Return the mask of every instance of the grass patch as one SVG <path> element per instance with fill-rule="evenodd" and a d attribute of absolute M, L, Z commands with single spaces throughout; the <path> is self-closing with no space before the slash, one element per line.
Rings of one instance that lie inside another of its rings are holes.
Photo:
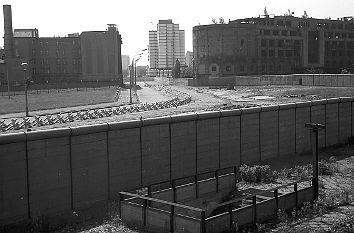
<path fill-rule="evenodd" d="M 48 109 L 54 109 L 58 108 L 71 107 L 83 105 L 106 103 L 114 102 L 114 98 L 116 91 L 115 87 L 107 88 L 109 87 L 104 87 L 100 88 L 90 89 L 78 91 L 75 89 L 66 89 L 59 92 L 49 92 L 51 93 L 43 92 L 38 93 L 31 91 L 28 95 L 28 105 L 30 111 L 34 111 Z M 22 95 L 11 96 L 9 100 L 7 96 L 0 96 L 0 114 L 6 114 L 10 113 L 23 112 L 25 108 L 25 97 L 22 93 Z"/>

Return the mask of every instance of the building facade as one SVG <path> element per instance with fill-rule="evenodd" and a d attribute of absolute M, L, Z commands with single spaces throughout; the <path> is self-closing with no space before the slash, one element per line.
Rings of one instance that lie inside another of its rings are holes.
<path fill-rule="evenodd" d="M 188 67 L 192 67 L 193 65 L 193 52 L 189 51 L 187 51 L 186 53 L 186 57 L 185 59 L 187 68 Z"/>
<path fill-rule="evenodd" d="M 36 83 L 51 82 L 63 82 L 92 81 L 116 81 L 120 86 L 123 83 L 121 49 L 122 40 L 115 24 L 108 24 L 108 29 L 105 31 L 92 31 L 70 34 L 65 37 L 39 37 L 38 29 L 16 29 L 12 33 L 11 10 L 11 6 L 4 4 L 4 21 L 5 33 L 4 37 L 5 55 L 5 64 L 11 64 L 10 60 L 17 60 L 28 63 L 28 74 Z M 11 73 L 9 73 L 10 81 L 23 81 L 23 78 Z M 8 67 L 9 71 L 17 67 Z"/>
<path fill-rule="evenodd" d="M 174 24 L 171 19 L 167 20 L 159 20 L 156 31 L 149 31 L 149 75 L 165 75 L 170 76 L 171 72 L 174 67 L 177 58 L 181 64 L 185 65 L 185 34 L 184 30 L 179 30 L 179 24 Z"/>
<path fill-rule="evenodd" d="M 193 27 L 193 49 L 196 68 L 198 77 L 215 76 L 266 74 L 284 74 L 310 72 L 340 73 L 342 69 L 353 69 L 354 59 L 354 21 L 352 17 L 341 18 L 337 20 L 306 18 L 300 18 L 292 16 L 277 16 L 271 17 L 267 15 L 263 17 L 240 19 L 228 22 L 228 24 L 217 24 L 197 26 Z"/>

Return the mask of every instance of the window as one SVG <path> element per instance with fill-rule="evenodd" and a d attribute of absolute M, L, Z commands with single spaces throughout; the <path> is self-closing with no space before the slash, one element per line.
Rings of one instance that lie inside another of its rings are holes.
<path fill-rule="evenodd" d="M 216 70 L 216 66 L 212 66 L 211 69 L 214 73 Z"/>
<path fill-rule="evenodd" d="M 270 35 L 270 30 L 264 30 L 264 35 Z"/>
<path fill-rule="evenodd" d="M 292 51 L 290 50 L 286 50 L 286 57 L 291 57 L 292 55 Z"/>
<path fill-rule="evenodd" d="M 266 46 L 266 41 L 267 40 L 263 39 L 261 41 L 261 46 L 264 47 Z"/>
<path fill-rule="evenodd" d="M 275 51 L 273 50 L 269 50 L 269 57 L 274 57 L 275 53 Z"/>
<path fill-rule="evenodd" d="M 269 40 L 269 45 L 270 47 L 274 47 L 274 43 L 275 45 L 274 40 Z"/>
<path fill-rule="evenodd" d="M 244 40 L 242 38 L 241 40 L 241 46 L 245 45 L 244 44 Z"/>
<path fill-rule="evenodd" d="M 296 36 L 297 34 L 297 32 L 295 31 L 290 31 L 290 36 Z"/>
<path fill-rule="evenodd" d="M 287 31 L 286 30 L 282 30 L 281 33 L 282 36 L 287 36 Z"/>
<path fill-rule="evenodd" d="M 261 56 L 264 57 L 268 56 L 267 55 L 267 51 L 266 50 L 262 50 L 261 52 Z"/>
<path fill-rule="evenodd" d="M 284 57 L 284 51 L 282 50 L 278 50 L 278 57 Z"/>
<path fill-rule="evenodd" d="M 279 30 L 272 30 L 274 36 L 275 35 L 279 35 Z"/>
<path fill-rule="evenodd" d="M 240 65 L 240 72 L 244 72 L 244 65 Z"/>
<path fill-rule="evenodd" d="M 291 21 L 286 21 L 285 24 L 286 26 L 291 27 Z"/>
<path fill-rule="evenodd" d="M 231 71 L 231 66 L 226 66 L 226 71 L 229 72 Z"/>

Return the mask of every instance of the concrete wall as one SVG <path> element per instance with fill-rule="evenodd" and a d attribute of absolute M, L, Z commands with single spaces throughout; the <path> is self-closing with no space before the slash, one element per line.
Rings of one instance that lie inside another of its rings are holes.
<path fill-rule="evenodd" d="M 246 76 L 238 76 L 216 77 L 202 78 L 192 79 L 188 80 L 188 86 L 226 86 L 230 85 L 235 86 L 252 86 L 275 85 L 293 85 L 316 86 L 341 87 L 354 87 L 354 74 L 293 74 L 291 75 L 268 75 Z"/>
<path fill-rule="evenodd" d="M 328 127 L 320 133 L 320 143 L 322 147 L 347 142 L 348 138 L 354 135 L 353 120 L 354 97 L 332 99 L 268 107 L 180 115 L 139 121 L 133 121 L 31 132 L 0 135 L 0 218 L 0 223 L 3 225 L 41 215 L 55 215 L 90 206 L 94 203 L 117 198 L 120 191 L 132 190 L 148 185 L 225 168 L 237 166 L 241 163 L 251 164 L 265 159 L 290 156 L 310 151 L 310 130 L 304 127 L 306 122 L 324 123 Z M 195 189 L 191 186 L 177 192 L 177 199 L 184 199 L 182 193 L 191 198 L 195 196 Z M 220 179 L 220 186 L 228 187 L 227 183 Z"/>

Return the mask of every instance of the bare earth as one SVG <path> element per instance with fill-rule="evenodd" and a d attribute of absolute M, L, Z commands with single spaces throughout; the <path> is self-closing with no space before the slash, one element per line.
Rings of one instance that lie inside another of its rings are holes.
<path fill-rule="evenodd" d="M 117 121 L 164 116 L 202 111 L 239 108 L 253 106 L 263 106 L 297 102 L 328 98 L 339 97 L 354 96 L 354 88 L 339 87 L 335 88 L 331 87 L 282 86 L 243 86 L 237 87 L 233 90 L 228 90 L 224 88 L 190 87 L 186 85 L 186 80 L 171 80 L 164 78 L 155 78 L 155 81 L 148 81 L 150 88 L 142 82 L 138 84 L 143 88 L 137 91 L 141 103 L 157 102 L 168 99 L 155 89 L 153 87 L 159 85 L 169 86 L 171 88 L 190 95 L 192 100 L 188 104 L 174 108 L 170 108 L 141 112 L 130 113 L 108 117 L 47 126 L 43 126 L 39 128 L 33 128 L 32 130 L 82 125 L 95 124 L 106 122 L 117 122 Z M 129 103 L 129 90 L 125 89 L 120 92 L 120 98 L 114 102 L 114 96 L 116 89 L 112 87 L 89 91 L 81 91 L 77 92 L 76 90 L 58 93 L 52 92 L 49 96 L 47 93 L 30 95 L 29 103 L 31 115 L 47 114 L 88 109 L 111 106 L 117 106 L 124 105 Z M 21 118 L 25 115 L 23 112 L 16 113 L 12 108 L 25 109 L 18 101 L 24 97 L 20 96 L 13 100 L 8 100 L 6 96 L 0 96 L 0 103 L 0 119 Z M 46 110 L 39 110 L 42 108 L 46 108 Z"/>

